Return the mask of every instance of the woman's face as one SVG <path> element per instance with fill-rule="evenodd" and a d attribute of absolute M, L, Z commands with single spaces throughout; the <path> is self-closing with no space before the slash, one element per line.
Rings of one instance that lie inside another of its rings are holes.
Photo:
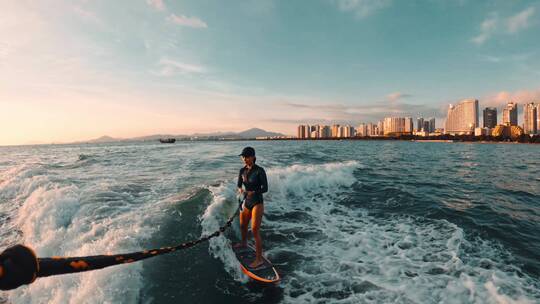
<path fill-rule="evenodd" d="M 254 162 L 254 157 L 252 156 L 242 156 L 242 159 L 245 165 L 250 166 L 252 166 Z"/>

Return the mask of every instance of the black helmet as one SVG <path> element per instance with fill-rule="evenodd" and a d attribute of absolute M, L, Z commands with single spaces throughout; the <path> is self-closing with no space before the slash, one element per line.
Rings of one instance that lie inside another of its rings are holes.
<path fill-rule="evenodd" d="M 240 155 L 239 156 L 249 157 L 253 156 L 254 158 L 255 154 L 255 149 L 251 147 L 245 147 L 242 151 Z"/>

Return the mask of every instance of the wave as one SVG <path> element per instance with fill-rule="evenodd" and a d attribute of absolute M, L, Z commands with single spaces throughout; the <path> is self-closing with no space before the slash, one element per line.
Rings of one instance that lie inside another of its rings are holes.
<path fill-rule="evenodd" d="M 270 190 L 265 200 L 266 213 L 262 229 L 266 255 L 275 263 L 283 274 L 284 303 L 380 303 L 384 302 L 413 303 L 439 302 L 450 303 L 532 303 L 540 297 L 537 284 L 534 280 L 521 272 L 511 254 L 495 242 L 490 242 L 477 238 L 468 240 L 462 228 L 445 220 L 431 220 L 420 217 L 392 215 L 386 217 L 370 215 L 367 210 L 343 203 L 351 199 L 350 192 L 355 181 L 353 173 L 363 167 L 357 161 L 316 165 L 297 165 L 274 168 L 267 170 Z M 234 210 L 234 183 L 230 181 L 212 189 L 215 198 L 202 216 L 203 234 L 215 230 L 223 219 Z M 245 282 L 226 237 L 220 237 L 211 241 L 210 253 L 224 263 L 226 269 L 234 279 Z"/>
<path fill-rule="evenodd" d="M 267 171 L 270 190 L 265 199 L 266 205 L 279 206 L 279 201 L 285 199 L 291 192 L 298 196 L 311 196 L 307 193 L 320 193 L 323 188 L 328 196 L 339 187 L 352 185 L 352 172 L 359 166 L 358 162 L 351 161 L 342 163 L 331 163 L 320 165 L 294 165 L 282 168 L 274 168 Z M 206 234 L 215 231 L 226 218 L 232 214 L 237 206 L 236 199 L 236 185 L 232 180 L 210 188 L 213 195 L 213 200 L 201 217 L 202 233 Z M 237 260 L 230 246 L 230 240 L 223 236 L 210 240 L 209 249 L 211 254 L 223 262 L 226 270 L 236 281 L 247 282 L 247 278 L 241 271 Z M 237 223 L 233 227 L 238 237 L 239 233 Z M 275 209 L 273 213 L 279 213 Z"/>
<path fill-rule="evenodd" d="M 3 246 L 13 243 L 23 243 L 34 248 L 38 256 L 80 256 L 133 251 L 142 248 L 141 243 L 150 238 L 157 228 L 150 220 L 159 211 L 160 203 L 153 204 L 122 202 L 108 202 L 99 198 L 99 193 L 110 193 L 115 186 L 97 181 L 97 182 L 81 185 L 54 177 L 41 166 L 23 165 L 2 173 L 3 181 L 0 185 L 0 197 L 7 202 L 0 205 L 2 215 L 8 212 L 12 216 L 1 225 L 8 225 L 10 229 L 20 231 L 16 238 L 9 241 L 2 239 Z M 142 284 L 142 263 L 136 263 L 92 272 L 39 279 L 31 285 L 5 293 L 11 303 L 70 303 L 137 302 Z"/>

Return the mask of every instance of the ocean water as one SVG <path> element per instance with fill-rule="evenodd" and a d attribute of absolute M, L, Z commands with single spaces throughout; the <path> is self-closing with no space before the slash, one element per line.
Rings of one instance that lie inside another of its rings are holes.
<path fill-rule="evenodd" d="M 31 285 L 0 294 L 1 301 L 12 303 L 395 303 L 540 303 L 540 147 L 536 145 L 351 141 L 240 141 L 236 142 L 184 142 L 168 145 L 156 143 L 133 143 L 0 147 L 0 248 L 21 242 L 34 248 L 39 256 L 75 256 L 126 252 L 183 242 L 213 231 L 236 211 L 235 182 L 241 162 L 237 155 L 245 145 L 254 145 L 258 154 L 258 163 L 267 170 L 270 190 L 265 197 L 265 215 L 262 227 L 265 253 L 275 264 L 284 278 L 278 287 L 262 287 L 248 282 L 241 272 L 230 248 L 230 241 L 239 239 L 238 223 L 226 234 L 196 247 L 141 262 L 85 273 L 39 279 Z"/>

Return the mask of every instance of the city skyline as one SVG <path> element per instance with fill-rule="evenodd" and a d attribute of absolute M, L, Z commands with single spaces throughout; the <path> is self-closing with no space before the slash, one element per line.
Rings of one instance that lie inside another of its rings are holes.
<path fill-rule="evenodd" d="M 315 124 L 374 122 L 390 116 L 413 117 L 435 117 L 439 128 L 444 122 L 448 104 L 471 96 L 480 101 L 481 107 L 501 107 L 511 100 L 518 103 L 519 120 L 523 121 L 523 104 L 540 101 L 540 43 L 535 34 L 540 28 L 538 17 L 540 6 L 537 1 L 427 1 L 423 2 L 326 0 L 285 2 L 275 1 L 230 1 L 225 8 L 219 1 L 175 1 L 152 0 L 103 2 L 54 0 L 50 3 L 11 1 L 0 2 L 0 9 L 6 13 L 0 22 L 0 108 L 0 145 L 80 141 L 105 135 L 122 138 L 156 134 L 187 134 L 201 132 L 240 131 L 253 126 L 294 136 L 296 125 L 304 122 Z"/>
<path fill-rule="evenodd" d="M 436 118 L 417 117 L 415 126 L 413 117 L 390 116 L 376 122 L 361 122 L 356 128 L 348 124 L 342 125 L 335 123 L 331 126 L 318 124 L 313 125 L 305 124 L 298 125 L 296 137 L 300 139 L 367 137 L 398 137 L 404 135 L 413 135 L 422 137 L 447 135 L 502 136 L 515 137 L 523 135 L 540 135 L 540 103 L 529 102 L 523 105 L 523 119 L 520 125 L 518 118 L 519 103 L 509 102 L 502 108 L 502 119 L 498 120 L 498 111 L 496 107 L 485 107 L 481 113 L 478 99 L 465 99 L 453 104 L 449 104 L 447 116 L 444 122 L 444 128 L 436 128 Z M 479 122 L 482 116 L 482 123 Z"/>

